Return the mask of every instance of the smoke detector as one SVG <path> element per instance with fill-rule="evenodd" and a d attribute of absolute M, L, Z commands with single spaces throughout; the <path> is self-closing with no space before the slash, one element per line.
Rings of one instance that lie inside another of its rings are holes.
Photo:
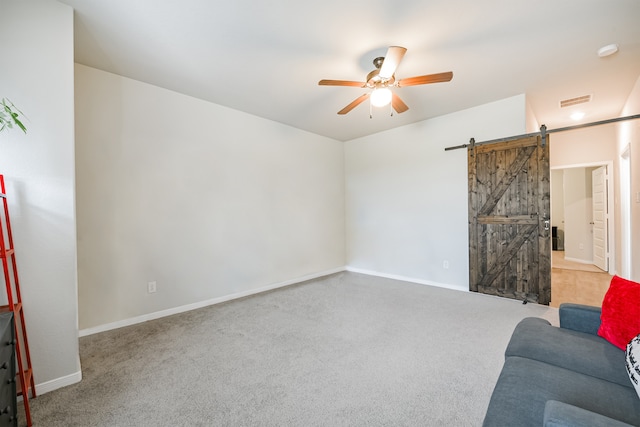
<path fill-rule="evenodd" d="M 619 48 L 618 44 L 613 43 L 615 44 L 611 44 L 601 47 L 597 52 L 598 56 L 602 58 L 602 57 L 606 57 L 614 54 L 617 52 Z"/>

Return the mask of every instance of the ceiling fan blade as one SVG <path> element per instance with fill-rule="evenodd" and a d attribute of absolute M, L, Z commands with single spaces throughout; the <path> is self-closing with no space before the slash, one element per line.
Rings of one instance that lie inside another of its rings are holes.
<path fill-rule="evenodd" d="M 395 111 L 400 114 L 408 110 L 409 108 L 401 99 L 399 96 L 394 93 L 392 95 L 392 106 Z"/>
<path fill-rule="evenodd" d="M 337 114 L 342 115 L 346 114 L 363 102 L 369 98 L 370 94 L 367 93 L 362 95 L 356 99 L 337 113 Z"/>
<path fill-rule="evenodd" d="M 336 86 L 344 86 L 359 87 L 364 88 L 366 85 L 366 83 L 353 81 L 337 80 L 323 79 L 318 82 L 319 85 Z"/>
<path fill-rule="evenodd" d="M 398 46 L 391 46 L 388 50 L 378 74 L 381 78 L 389 80 L 394 74 L 397 68 L 406 52 L 406 48 Z"/>
<path fill-rule="evenodd" d="M 450 81 L 453 77 L 453 72 L 445 72 L 441 73 L 419 76 L 402 79 L 397 82 L 397 87 L 402 87 L 425 84 L 442 82 L 446 82 Z"/>

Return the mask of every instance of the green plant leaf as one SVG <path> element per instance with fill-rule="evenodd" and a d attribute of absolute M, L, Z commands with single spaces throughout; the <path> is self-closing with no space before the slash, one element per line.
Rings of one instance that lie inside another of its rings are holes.
<path fill-rule="evenodd" d="M 6 98 L 2 98 L 0 102 L 2 109 L 0 109 L 0 132 L 4 130 L 5 128 L 12 129 L 14 124 L 18 127 L 26 134 L 26 128 L 19 117 L 24 115 L 11 101 Z"/>
<path fill-rule="evenodd" d="M 14 118 L 15 123 L 26 135 L 26 129 L 22 122 L 16 118 Z"/>

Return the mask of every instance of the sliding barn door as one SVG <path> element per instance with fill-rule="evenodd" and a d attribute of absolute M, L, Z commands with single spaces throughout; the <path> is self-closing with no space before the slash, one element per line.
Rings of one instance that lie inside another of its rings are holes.
<path fill-rule="evenodd" d="M 550 195 L 548 135 L 544 146 L 539 136 L 504 142 L 476 146 L 471 144 L 468 149 L 469 190 L 470 290 L 495 295 L 549 305 L 551 280 L 550 251 Z"/>

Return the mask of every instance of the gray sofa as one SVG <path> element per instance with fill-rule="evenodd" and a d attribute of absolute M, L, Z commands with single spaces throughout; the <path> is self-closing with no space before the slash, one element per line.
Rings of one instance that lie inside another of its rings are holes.
<path fill-rule="evenodd" d="M 517 325 L 505 352 L 505 363 L 493 392 L 483 424 L 484 427 L 527 426 L 592 426 L 597 427 L 640 426 L 640 401 L 625 369 L 625 353 L 596 334 L 600 324 L 600 308 L 574 304 L 562 304 L 559 311 L 560 323 L 559 328 L 540 318 L 526 318 Z"/>

